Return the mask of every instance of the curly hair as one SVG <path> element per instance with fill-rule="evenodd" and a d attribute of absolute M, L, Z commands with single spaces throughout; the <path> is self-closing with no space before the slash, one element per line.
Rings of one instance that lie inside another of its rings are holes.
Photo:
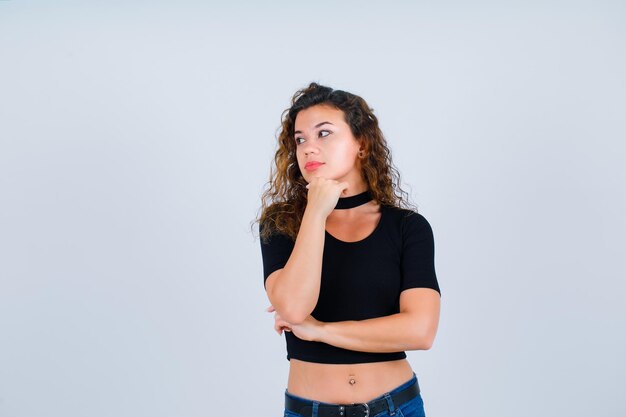
<path fill-rule="evenodd" d="M 298 90 L 292 98 L 290 108 L 283 110 L 281 126 L 278 135 L 278 148 L 275 153 L 274 164 L 270 170 L 270 179 L 265 185 L 265 190 L 262 195 L 261 215 L 254 222 L 260 224 L 260 237 L 265 240 L 273 233 L 277 232 L 285 234 L 295 240 L 298 233 L 307 203 L 307 183 L 300 171 L 296 157 L 296 143 L 293 138 L 294 134 L 296 116 L 302 110 L 315 105 L 327 105 L 342 111 L 346 122 L 350 127 L 352 134 L 359 142 L 365 155 L 361 162 L 362 175 L 374 200 L 383 205 L 414 209 L 408 202 L 408 194 L 400 188 L 400 174 L 393 165 L 390 151 L 373 111 L 363 98 L 345 91 L 337 90 L 312 82 L 308 87 Z"/>

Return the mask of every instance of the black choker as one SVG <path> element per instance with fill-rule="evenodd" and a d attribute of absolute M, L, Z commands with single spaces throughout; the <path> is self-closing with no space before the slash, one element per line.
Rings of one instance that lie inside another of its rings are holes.
<path fill-rule="evenodd" d="M 334 209 L 348 209 L 356 207 L 366 203 L 372 200 L 373 198 L 369 190 L 353 196 L 347 197 L 340 197 Z"/>

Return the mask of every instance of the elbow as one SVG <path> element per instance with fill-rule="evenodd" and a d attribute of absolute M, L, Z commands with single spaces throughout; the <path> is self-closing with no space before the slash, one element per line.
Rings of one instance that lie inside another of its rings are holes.
<path fill-rule="evenodd" d="M 410 342 L 412 346 L 412 350 L 429 350 L 432 346 L 437 333 L 438 323 L 430 320 L 418 320 L 417 323 L 413 322 L 408 333 L 410 336 Z"/>
<path fill-rule="evenodd" d="M 292 324 L 300 324 L 305 321 L 308 316 L 312 313 L 312 309 L 308 310 L 301 302 L 294 301 L 292 297 L 282 297 L 274 293 L 270 294 L 270 301 L 282 319 Z"/>
<path fill-rule="evenodd" d="M 432 346 L 433 341 L 431 340 L 419 339 L 420 340 L 413 341 L 409 350 L 429 350 Z"/>
<path fill-rule="evenodd" d="M 434 342 L 435 335 L 431 333 L 415 332 L 410 342 L 410 350 L 429 350 L 432 346 Z"/>
<path fill-rule="evenodd" d="M 281 318 L 293 325 L 295 325 L 303 323 L 310 313 L 305 312 L 300 309 L 296 309 L 286 306 L 281 310 L 280 314 Z"/>
<path fill-rule="evenodd" d="M 300 324 L 305 321 L 307 317 L 312 313 L 302 308 L 302 306 L 296 303 L 288 301 L 283 301 L 275 300 L 272 304 L 277 312 L 281 318 L 291 324 Z"/>
<path fill-rule="evenodd" d="M 434 340 L 433 338 L 429 338 L 422 341 L 422 346 L 420 350 L 428 350 L 432 347 Z"/>

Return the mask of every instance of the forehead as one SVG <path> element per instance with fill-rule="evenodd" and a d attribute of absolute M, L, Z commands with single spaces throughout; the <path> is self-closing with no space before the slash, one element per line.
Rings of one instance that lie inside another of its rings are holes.
<path fill-rule="evenodd" d="M 310 129 L 320 122 L 328 121 L 337 126 L 341 124 L 345 124 L 344 115 L 342 110 L 326 105 L 316 105 L 300 111 L 297 115 L 295 121 L 295 130 L 301 130 Z"/>

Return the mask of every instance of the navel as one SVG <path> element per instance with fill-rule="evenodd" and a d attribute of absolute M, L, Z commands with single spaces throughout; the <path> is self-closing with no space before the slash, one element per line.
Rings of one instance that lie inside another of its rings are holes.
<path fill-rule="evenodd" d="M 349 376 L 349 381 L 348 381 L 351 386 L 355 385 L 356 383 L 355 375 L 351 374 Z"/>

